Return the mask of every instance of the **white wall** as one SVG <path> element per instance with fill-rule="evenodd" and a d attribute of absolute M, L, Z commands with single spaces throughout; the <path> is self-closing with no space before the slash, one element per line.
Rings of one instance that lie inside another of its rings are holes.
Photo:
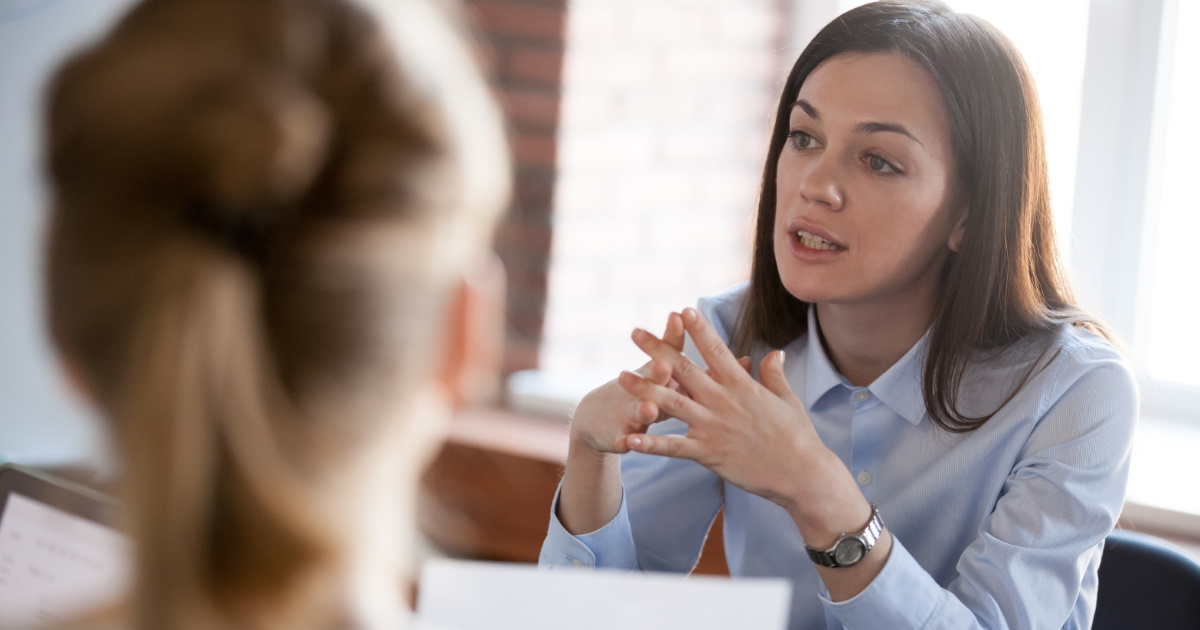
<path fill-rule="evenodd" d="M 0 0 L 0 459 L 32 463 L 52 463 L 94 458 L 99 448 L 97 427 L 64 390 L 44 331 L 40 298 L 40 247 L 45 198 L 40 179 L 40 106 L 43 84 L 65 54 L 100 31 L 121 13 L 130 0 Z"/>

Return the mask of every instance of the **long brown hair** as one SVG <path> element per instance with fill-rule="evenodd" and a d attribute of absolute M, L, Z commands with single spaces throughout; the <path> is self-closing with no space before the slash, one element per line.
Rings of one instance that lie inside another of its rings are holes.
<path fill-rule="evenodd" d="M 741 355 L 757 344 L 780 348 L 805 333 L 807 304 L 788 293 L 781 281 L 773 249 L 777 164 L 788 134 L 789 115 L 803 82 L 817 67 L 832 57 L 845 52 L 902 54 L 922 66 L 936 79 L 949 112 L 953 153 L 967 209 L 966 231 L 959 251 L 951 255 L 943 269 L 922 381 L 923 396 L 931 419 L 946 430 L 958 432 L 976 429 L 991 416 L 967 417 L 957 411 L 958 386 L 968 362 L 977 350 L 1005 348 L 1037 331 L 1048 331 L 1064 324 L 1083 325 L 1107 335 L 1102 324 L 1076 306 L 1058 254 L 1054 235 L 1040 107 L 1032 78 L 1019 52 L 1006 37 L 981 18 L 951 11 L 944 3 L 934 1 L 876 2 L 850 10 L 824 27 L 804 50 L 790 72 L 778 104 L 760 189 L 751 277 L 733 344 Z"/>
<path fill-rule="evenodd" d="M 377 432 L 385 411 L 425 381 L 452 284 L 485 250 L 507 189 L 506 155 L 497 113 L 454 20 L 421 1 L 394 2 L 387 32 L 373 15 L 345 0 L 144 0 L 105 37 L 70 60 L 52 81 L 47 104 L 47 168 L 53 196 L 46 255 L 46 293 L 51 335 L 79 371 L 114 429 L 123 463 L 122 490 L 135 547 L 135 626 L 144 629 L 231 627 L 307 628 L 339 625 L 345 602 L 323 579 L 338 558 L 338 518 L 320 507 L 310 488 L 325 472 L 344 464 Z"/>

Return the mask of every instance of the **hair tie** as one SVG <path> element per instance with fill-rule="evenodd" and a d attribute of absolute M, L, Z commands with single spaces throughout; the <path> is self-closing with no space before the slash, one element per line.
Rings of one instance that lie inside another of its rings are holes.
<path fill-rule="evenodd" d="M 185 219 L 189 227 L 199 230 L 226 248 L 255 263 L 261 263 L 266 255 L 270 239 L 277 223 L 278 211 L 268 206 L 249 208 L 235 208 L 205 200 L 189 202 L 185 215 Z"/>

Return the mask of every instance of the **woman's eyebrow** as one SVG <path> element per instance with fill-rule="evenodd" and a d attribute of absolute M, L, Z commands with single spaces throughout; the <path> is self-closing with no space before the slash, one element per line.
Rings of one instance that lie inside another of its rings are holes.
<path fill-rule="evenodd" d="M 873 122 L 863 122 L 855 125 L 855 132 L 862 134 L 877 133 L 884 132 L 897 133 L 908 137 L 923 147 L 923 143 L 903 126 L 897 123 Z M 804 111 L 808 116 L 817 121 L 820 121 L 820 113 L 811 103 L 804 99 L 799 99 L 793 105 Z"/>
<path fill-rule="evenodd" d="M 820 121 L 820 115 L 816 108 L 809 102 L 803 99 L 799 99 L 793 105 L 802 109 L 805 113 L 816 121 Z"/>
<path fill-rule="evenodd" d="M 865 122 L 855 125 L 856 132 L 865 134 L 870 133 L 888 132 L 901 134 L 908 137 L 922 146 L 924 145 L 920 140 L 900 124 L 893 123 L 873 122 Z"/>

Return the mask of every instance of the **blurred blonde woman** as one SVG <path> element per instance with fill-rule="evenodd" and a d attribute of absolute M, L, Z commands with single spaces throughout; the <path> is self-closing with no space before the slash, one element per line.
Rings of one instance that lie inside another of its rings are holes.
<path fill-rule="evenodd" d="M 419 0 L 361 6 L 346 0 L 143 0 L 97 44 L 79 53 L 59 71 L 48 92 L 46 157 L 53 204 L 49 226 L 46 286 L 51 333 L 72 378 L 111 424 L 123 465 L 121 495 L 136 551 L 134 584 L 128 608 L 114 625 L 149 630 L 208 628 L 399 628 L 410 622 L 406 597 L 412 561 L 411 533 L 417 478 L 440 442 L 448 412 L 485 386 L 498 351 L 500 273 L 487 252 L 495 221 L 507 197 L 508 167 L 499 117 L 451 10 Z"/>

